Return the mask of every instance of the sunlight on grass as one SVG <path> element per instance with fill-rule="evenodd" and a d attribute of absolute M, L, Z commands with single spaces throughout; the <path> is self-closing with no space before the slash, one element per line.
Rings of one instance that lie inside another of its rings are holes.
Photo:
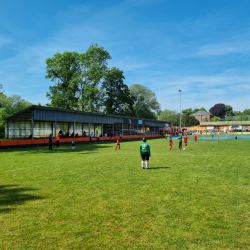
<path fill-rule="evenodd" d="M 76 144 L 76 150 L 72 152 L 70 145 L 63 145 L 58 149 L 49 152 L 47 147 L 1 150 L 0 179 L 0 249 L 249 249 L 250 230 L 249 211 L 250 200 L 249 177 L 249 141 L 220 141 L 220 143 L 189 143 L 186 151 L 177 150 L 178 144 L 174 141 L 173 150 L 169 151 L 166 139 L 149 140 L 152 153 L 149 163 L 150 170 L 141 170 L 139 151 L 139 141 L 121 142 L 121 150 L 115 150 L 115 143 L 97 144 Z"/>

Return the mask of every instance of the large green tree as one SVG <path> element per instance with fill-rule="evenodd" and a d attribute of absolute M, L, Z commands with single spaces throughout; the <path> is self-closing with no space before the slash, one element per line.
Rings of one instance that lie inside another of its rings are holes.
<path fill-rule="evenodd" d="M 198 111 L 206 111 L 207 113 L 207 110 L 203 107 L 199 109 L 197 108 L 194 109 L 190 108 L 182 110 L 182 116 L 190 115 L 197 112 Z"/>
<path fill-rule="evenodd" d="M 195 126 L 200 124 L 200 123 L 195 117 L 187 115 L 183 116 L 182 115 L 181 121 L 182 119 L 182 123 L 184 127 L 191 126 Z"/>
<path fill-rule="evenodd" d="M 139 84 L 133 84 L 129 89 L 134 99 L 134 103 L 133 108 L 134 116 L 144 118 L 153 119 L 157 119 L 157 115 L 160 110 L 160 105 L 158 101 L 157 100 L 156 94 L 147 87 L 144 86 Z"/>
<path fill-rule="evenodd" d="M 65 52 L 62 54 L 59 53 L 55 54 L 53 58 L 46 59 L 46 78 L 50 79 L 54 82 L 54 86 L 50 86 L 47 96 L 52 105 L 59 107 L 73 109 L 89 111 L 98 111 L 101 104 L 100 99 L 100 90 L 99 85 L 105 74 L 108 69 L 107 64 L 107 60 L 111 58 L 110 54 L 102 47 L 100 47 L 96 44 L 91 44 L 86 52 L 81 54 L 76 52 Z"/>
<path fill-rule="evenodd" d="M 180 113 L 176 112 L 178 111 L 172 110 L 164 109 L 166 110 L 161 111 L 160 115 L 158 116 L 158 120 L 163 121 L 171 122 L 172 126 L 179 126 L 180 124 Z"/>
<path fill-rule="evenodd" d="M 240 114 L 238 120 L 239 121 L 245 121 L 249 120 L 248 117 L 248 115 L 243 113 L 244 114 Z"/>
<path fill-rule="evenodd" d="M 122 71 L 115 67 L 112 68 L 105 73 L 104 79 L 102 84 L 102 88 L 104 93 L 103 100 L 104 112 L 109 114 L 122 115 L 131 115 L 133 112 L 133 104 L 134 100 L 132 96 L 130 95 L 130 91 L 128 87 L 123 81 L 125 78 L 123 75 L 123 71 Z"/>
<path fill-rule="evenodd" d="M 4 94 L 1 94 L 0 97 L 0 133 L 4 133 L 5 131 L 5 121 L 4 119 L 11 115 L 12 115 L 32 105 L 30 102 L 26 101 L 23 99 L 18 95 L 14 95 L 10 97 L 8 97 Z"/>
<path fill-rule="evenodd" d="M 225 116 L 234 116 L 233 109 L 230 105 L 225 105 Z"/>
<path fill-rule="evenodd" d="M 181 113 L 182 113 L 182 116 L 191 115 L 193 112 L 192 108 L 187 108 L 189 109 L 183 109 Z"/>
<path fill-rule="evenodd" d="M 243 114 L 248 115 L 250 115 L 250 109 L 245 109 L 243 112 Z"/>

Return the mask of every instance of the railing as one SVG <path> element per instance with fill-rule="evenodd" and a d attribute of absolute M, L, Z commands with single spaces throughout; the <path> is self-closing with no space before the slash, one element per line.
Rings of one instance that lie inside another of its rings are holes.
<path fill-rule="evenodd" d="M 0 148 L 12 147 L 25 146 L 45 145 L 48 145 L 49 143 L 49 139 L 35 139 L 31 140 L 30 139 L 26 140 L 14 140 L 0 141 Z M 116 136 L 114 137 L 94 137 L 90 139 L 90 137 L 87 137 L 75 138 L 75 142 L 88 142 L 107 141 L 114 141 L 120 136 Z M 159 134 L 155 134 L 157 135 L 124 135 L 123 134 L 122 139 L 126 140 L 127 139 L 133 139 L 152 138 L 158 138 L 163 137 Z M 70 143 L 72 142 L 72 138 L 61 138 L 60 141 L 60 143 Z M 53 143 L 55 143 L 57 139 L 53 139 Z"/>

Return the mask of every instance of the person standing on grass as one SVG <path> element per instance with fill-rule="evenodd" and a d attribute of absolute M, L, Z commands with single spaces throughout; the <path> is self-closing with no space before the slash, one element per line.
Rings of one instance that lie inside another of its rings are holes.
<path fill-rule="evenodd" d="M 169 150 L 172 150 L 172 146 L 173 142 L 172 141 L 172 137 L 170 137 L 169 142 L 169 146 L 170 146 Z"/>
<path fill-rule="evenodd" d="M 197 135 L 194 136 L 195 143 L 197 143 Z"/>
<path fill-rule="evenodd" d="M 120 148 L 120 138 L 118 136 L 117 140 L 117 144 L 115 149 L 117 149 L 118 144 L 119 146 L 119 150 Z"/>
<path fill-rule="evenodd" d="M 146 163 L 146 169 L 150 168 L 149 167 L 148 164 L 149 158 L 151 155 L 150 150 L 150 146 L 147 142 L 146 144 L 146 140 L 147 139 L 143 138 L 143 142 L 140 145 L 140 155 L 142 160 L 141 165 L 142 165 L 142 169 L 144 169 L 144 160 Z"/>
<path fill-rule="evenodd" d="M 49 139 L 49 150 L 52 150 L 53 141 L 52 134 L 50 134 Z"/>
<path fill-rule="evenodd" d="M 185 134 L 184 139 L 185 147 L 187 147 L 187 143 L 188 139 L 186 135 Z"/>
<path fill-rule="evenodd" d="M 60 139 L 60 134 L 59 132 L 56 136 L 56 148 L 59 148 L 59 144 L 61 143 L 59 143 Z"/>
<path fill-rule="evenodd" d="M 72 150 L 75 150 L 75 141 L 73 137 L 72 140 Z"/>
<path fill-rule="evenodd" d="M 182 135 L 180 135 L 179 139 L 178 137 L 179 143 L 179 150 L 183 149 L 182 148 Z"/>

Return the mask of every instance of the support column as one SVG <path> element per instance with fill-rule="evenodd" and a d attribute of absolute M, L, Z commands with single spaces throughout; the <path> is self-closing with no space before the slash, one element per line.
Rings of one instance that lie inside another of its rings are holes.
<path fill-rule="evenodd" d="M 104 138 L 103 124 L 102 122 L 102 129 L 101 133 Z"/>
<path fill-rule="evenodd" d="M 57 133 L 56 135 L 57 127 L 57 122 L 55 120 L 55 132 L 54 130 L 55 134 L 55 139 L 56 137 Z"/>
<path fill-rule="evenodd" d="M 73 129 L 74 139 L 75 137 L 75 121 L 73 124 Z"/>
<path fill-rule="evenodd" d="M 143 123 L 143 125 L 143 135 L 145 132 L 144 128 L 145 130 L 144 125 Z"/>
<path fill-rule="evenodd" d="M 91 136 L 90 131 L 90 122 L 89 125 L 89 138 Z"/>
<path fill-rule="evenodd" d="M 9 121 L 6 122 L 7 128 L 7 139 L 9 139 Z"/>
<path fill-rule="evenodd" d="M 34 119 L 33 112 L 32 110 L 31 117 L 31 138 L 33 141 L 33 130 L 34 132 L 33 128 L 34 124 Z"/>
<path fill-rule="evenodd" d="M 83 136 L 83 122 L 82 124 L 82 138 Z"/>
<path fill-rule="evenodd" d="M 138 134 L 138 123 L 137 125 L 137 136 Z"/>
<path fill-rule="evenodd" d="M 130 136 L 131 134 L 131 123 L 130 125 Z"/>
<path fill-rule="evenodd" d="M 155 133 L 155 125 L 154 127 L 154 135 Z"/>
<path fill-rule="evenodd" d="M 112 133 L 114 137 L 114 122 L 112 125 Z"/>
<path fill-rule="evenodd" d="M 122 125 L 121 133 L 123 136 L 123 122 Z"/>

